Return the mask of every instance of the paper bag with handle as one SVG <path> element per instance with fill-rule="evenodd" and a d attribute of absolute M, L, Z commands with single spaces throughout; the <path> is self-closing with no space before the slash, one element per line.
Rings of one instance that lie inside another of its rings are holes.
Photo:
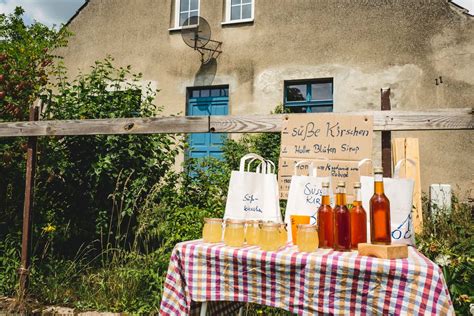
<path fill-rule="evenodd" d="M 264 158 L 256 154 L 247 154 L 241 158 L 240 163 L 239 171 L 232 171 L 230 179 L 224 218 L 239 219 L 245 220 L 249 219 L 281 222 L 281 215 L 279 205 L 279 196 L 277 180 L 274 165 L 265 160 Z M 251 163 L 257 161 L 259 164 L 255 171 L 251 171 Z"/>
<path fill-rule="evenodd" d="M 287 224 L 288 236 L 288 241 L 292 240 L 293 229 L 291 223 L 291 216 L 309 216 L 309 224 L 317 224 L 317 212 L 321 204 L 322 192 L 322 183 L 331 181 L 330 177 L 317 177 L 317 169 L 312 162 L 302 160 L 295 164 L 294 173 L 291 179 L 285 215 L 285 223 Z M 309 175 L 297 175 L 298 168 L 303 165 L 308 165 Z M 322 160 L 327 161 L 329 160 L 324 158 L 316 160 Z"/>
<path fill-rule="evenodd" d="M 390 202 L 391 234 L 392 244 L 400 244 L 415 245 L 415 237 L 412 219 L 414 179 L 403 179 L 399 178 L 400 169 L 403 163 L 415 163 L 410 159 L 403 159 L 398 161 L 394 169 L 394 174 L 393 178 L 383 178 L 384 184 L 384 192 Z M 363 206 L 367 213 L 367 222 L 368 231 L 367 240 L 370 241 L 370 200 L 374 192 L 374 177 L 361 176 L 361 189 Z M 371 160 L 366 159 L 361 161 L 359 167 L 364 163 Z"/>

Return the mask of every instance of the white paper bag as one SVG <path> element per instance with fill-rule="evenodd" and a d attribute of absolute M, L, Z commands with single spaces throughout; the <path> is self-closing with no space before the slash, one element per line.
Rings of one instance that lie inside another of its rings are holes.
<path fill-rule="evenodd" d="M 317 212 L 321 204 L 322 194 L 322 182 L 331 182 L 330 177 L 317 177 L 317 167 L 314 167 L 313 162 L 303 161 L 299 161 L 294 168 L 294 175 L 292 176 L 289 190 L 285 215 L 285 223 L 287 224 L 288 236 L 288 241 L 291 241 L 292 237 L 292 229 L 290 219 L 290 215 L 305 215 L 310 216 L 310 224 L 317 224 Z M 299 166 L 304 164 L 308 164 L 309 168 L 309 175 L 305 176 L 297 175 L 297 171 Z"/>
<path fill-rule="evenodd" d="M 239 171 L 232 171 L 229 186 L 225 211 L 224 218 L 239 219 L 248 219 L 281 222 L 281 215 L 279 205 L 279 196 L 277 180 L 273 163 L 267 161 L 257 154 L 248 154 L 241 158 Z M 258 161 L 260 165 L 255 172 L 250 171 L 250 166 L 253 161 Z M 244 169 L 247 163 L 247 170 Z"/>
<path fill-rule="evenodd" d="M 415 163 L 409 159 L 402 159 L 396 164 L 393 178 L 383 178 L 384 186 L 384 192 L 390 202 L 391 232 L 392 244 L 402 244 L 415 245 L 415 239 L 414 230 L 412 222 L 413 197 L 414 183 L 414 179 L 400 179 L 399 174 L 400 168 L 403 162 Z M 367 213 L 368 231 L 367 240 L 370 240 L 370 200 L 374 193 L 374 177 L 361 176 L 362 198 L 363 206 Z"/>

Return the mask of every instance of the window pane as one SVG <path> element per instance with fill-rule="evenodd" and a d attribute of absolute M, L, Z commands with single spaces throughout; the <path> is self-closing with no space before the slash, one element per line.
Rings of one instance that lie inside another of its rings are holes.
<path fill-rule="evenodd" d="M 212 89 L 211 92 L 211 96 L 219 96 L 220 94 L 220 89 Z"/>
<path fill-rule="evenodd" d="M 201 90 L 201 97 L 209 97 L 209 90 Z"/>
<path fill-rule="evenodd" d="M 221 92 L 221 96 L 227 96 L 228 94 L 228 89 L 226 88 L 224 89 L 222 89 Z"/>
<path fill-rule="evenodd" d="M 189 25 L 197 25 L 198 23 L 198 18 L 197 13 L 193 15 L 193 12 L 191 12 L 191 16 L 192 15 L 189 20 Z"/>
<path fill-rule="evenodd" d="M 180 3 L 180 12 L 187 11 L 189 11 L 189 0 L 181 0 Z"/>
<path fill-rule="evenodd" d="M 240 16 L 241 6 L 234 6 L 232 7 L 231 8 L 231 20 L 239 20 L 240 18 Z"/>
<path fill-rule="evenodd" d="M 251 13 L 252 5 L 250 4 L 246 4 L 248 5 L 242 5 L 242 19 L 250 19 L 251 17 Z"/>
<path fill-rule="evenodd" d="M 287 88 L 287 101 L 306 101 L 306 94 L 307 88 L 305 84 L 300 84 L 302 85 L 288 85 Z"/>
<path fill-rule="evenodd" d="M 242 0 L 242 3 L 245 4 L 246 3 L 250 3 L 251 5 L 252 1 L 253 0 Z"/>
<path fill-rule="evenodd" d="M 199 0 L 191 0 L 190 9 L 191 10 L 198 10 L 198 6 Z"/>
<path fill-rule="evenodd" d="M 316 84 L 312 84 L 312 100 L 331 100 L 332 98 L 332 84 L 330 83 L 314 83 Z"/>
<path fill-rule="evenodd" d="M 178 25 L 183 26 L 185 21 L 186 21 L 188 17 L 188 13 L 184 13 L 180 14 L 180 24 Z"/>
<path fill-rule="evenodd" d="M 231 3 L 232 5 L 236 5 L 241 3 L 241 0 L 232 0 Z"/>
<path fill-rule="evenodd" d="M 192 97 L 195 98 L 199 97 L 199 90 L 193 90 L 192 93 Z"/>

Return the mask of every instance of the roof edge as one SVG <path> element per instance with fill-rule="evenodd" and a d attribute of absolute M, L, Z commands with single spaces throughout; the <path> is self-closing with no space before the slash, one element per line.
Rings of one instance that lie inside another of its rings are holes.
<path fill-rule="evenodd" d="M 77 10 L 76 11 L 74 15 L 66 22 L 65 26 L 69 26 L 72 21 L 76 18 L 85 7 L 89 4 L 90 0 L 86 0 L 82 6 Z"/>
<path fill-rule="evenodd" d="M 456 3 L 451 0 L 448 0 L 448 2 L 449 4 L 454 6 L 461 11 L 462 11 L 462 13 L 470 17 L 474 17 L 474 14 L 471 14 L 469 10 L 466 8 Z"/>

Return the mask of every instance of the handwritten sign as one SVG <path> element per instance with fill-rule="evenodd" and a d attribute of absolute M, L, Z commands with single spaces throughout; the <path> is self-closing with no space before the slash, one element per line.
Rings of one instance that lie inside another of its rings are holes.
<path fill-rule="evenodd" d="M 352 194 L 352 183 L 358 181 L 360 174 L 368 174 L 371 170 L 363 170 L 359 173 L 358 161 L 372 156 L 373 123 L 373 117 L 365 115 L 319 114 L 288 114 L 284 119 L 282 131 L 279 167 L 279 186 L 280 198 L 287 199 L 289 187 L 294 170 L 294 166 L 298 161 L 305 160 L 312 161 L 318 170 L 318 176 L 332 176 L 333 190 L 338 181 L 345 181 L 348 194 Z M 323 162 L 315 158 L 327 158 L 330 162 Z M 303 174 L 307 175 L 307 170 L 302 170 Z M 307 164 L 300 167 L 308 168 Z"/>

